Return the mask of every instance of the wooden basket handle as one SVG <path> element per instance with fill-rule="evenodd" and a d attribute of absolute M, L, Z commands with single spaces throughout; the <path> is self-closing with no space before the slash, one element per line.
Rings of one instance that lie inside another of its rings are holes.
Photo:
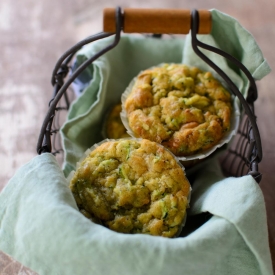
<path fill-rule="evenodd" d="M 167 34 L 188 34 L 191 27 L 191 14 L 190 10 L 168 9 L 139 9 L 125 8 L 123 11 L 123 32 L 128 33 L 144 33 Z M 198 10 L 199 14 L 199 27 L 198 34 L 210 34 L 212 25 L 211 15 L 210 11 L 206 10 Z M 105 8 L 103 14 L 103 28 L 104 32 L 115 32 L 116 30 L 115 8 Z"/>

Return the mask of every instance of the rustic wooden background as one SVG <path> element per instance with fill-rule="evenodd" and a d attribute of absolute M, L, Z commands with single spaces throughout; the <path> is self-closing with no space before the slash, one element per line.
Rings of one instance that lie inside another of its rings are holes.
<path fill-rule="evenodd" d="M 250 31 L 256 39 L 271 67 L 275 68 L 275 0 L 233 0 L 229 1 L 201 0 L 172 0 L 168 1 L 146 0 L 119 1 L 103 0 L 99 1 L 91 0 L 58 0 L 54 1 L 40 0 L 23 0 L 19 1 L 9 0 L 1 0 L 0 5 L 0 45 L 1 49 L 0 68 L 0 144 L 1 148 L 0 155 L 1 166 L 0 173 L 0 192 L 17 169 L 36 155 L 36 144 L 42 121 L 47 110 L 47 103 L 52 93 L 50 82 L 50 76 L 54 65 L 59 56 L 68 48 L 81 39 L 102 30 L 102 11 L 104 7 L 114 7 L 119 5 L 123 7 L 152 8 L 210 9 L 215 8 L 238 19 L 242 25 Z M 274 123 L 275 115 L 275 81 L 273 72 L 258 83 L 259 97 L 256 103 L 256 112 L 262 139 L 264 157 L 260 167 L 263 177 L 261 185 L 265 198 L 267 210 L 270 243 L 273 259 L 275 258 L 275 131 Z M 21 274 L 36 274 L 0 251 L 0 274 L 6 275 Z"/>

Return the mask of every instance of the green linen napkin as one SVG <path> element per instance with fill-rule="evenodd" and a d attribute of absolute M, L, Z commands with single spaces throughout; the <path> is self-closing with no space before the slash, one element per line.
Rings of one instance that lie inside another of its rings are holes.
<path fill-rule="evenodd" d="M 144 37 L 129 36 L 123 35 L 117 47 L 112 50 L 95 61 L 85 72 L 86 77 L 91 80 L 88 86 L 80 97 L 73 103 L 69 112 L 68 119 L 64 125 L 61 132 L 65 152 L 64 173 L 67 176 L 71 170 L 75 169 L 75 164 L 83 154 L 85 150 L 103 139 L 101 133 L 104 117 L 109 107 L 114 104 L 120 102 L 121 95 L 130 82 L 140 71 L 161 63 L 184 63 L 188 65 L 200 67 L 201 69 L 210 71 L 218 78 L 220 78 L 211 68 L 194 53 L 191 44 L 191 37 L 189 33 L 185 40 L 181 38 L 171 39 L 159 39 Z M 255 79 L 260 79 L 269 73 L 270 69 L 259 47 L 251 34 L 246 30 L 233 18 L 216 10 L 211 10 L 213 25 L 211 35 L 200 35 L 198 39 L 207 44 L 217 47 L 238 58 L 247 68 L 251 73 Z M 246 96 L 249 84 L 245 76 L 224 58 L 211 52 L 202 50 L 208 57 L 222 68 L 237 86 L 244 96 Z M 110 37 L 96 42 L 86 46 L 77 53 L 77 64 L 80 64 L 106 46 L 112 43 L 114 37 Z"/>
<path fill-rule="evenodd" d="M 193 228 L 193 232 L 186 236 L 172 239 L 139 234 L 132 235 L 114 232 L 100 225 L 94 224 L 79 212 L 67 182 L 54 156 L 48 153 L 33 158 L 29 163 L 19 169 L 0 195 L 0 249 L 28 267 L 42 275 L 106 275 L 163 275 L 167 274 L 182 275 L 219 275 L 226 274 L 234 275 L 238 274 L 247 275 L 272 275 L 271 258 L 268 243 L 267 223 L 263 196 L 259 187 L 251 176 L 236 178 L 221 179 L 221 173 L 215 159 L 208 162 L 202 173 L 196 173 L 197 177 L 194 182 L 190 211 L 189 215 L 196 215 L 202 212 L 209 212 L 214 215 L 201 226 Z M 188 216 L 184 231 L 193 226 L 191 223 L 192 217 Z"/>

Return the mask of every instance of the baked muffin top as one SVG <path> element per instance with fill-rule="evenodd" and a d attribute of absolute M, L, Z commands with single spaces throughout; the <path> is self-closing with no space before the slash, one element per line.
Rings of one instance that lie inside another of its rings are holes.
<path fill-rule="evenodd" d="M 89 154 L 79 165 L 70 183 L 70 187 L 80 210 L 86 216 L 95 222 L 99 223 L 115 231 L 125 233 L 141 233 L 169 237 L 173 237 L 179 232 L 182 227 L 188 205 L 188 198 L 190 191 L 190 186 L 183 170 L 170 152 L 157 143 L 146 140 L 124 139 L 113 141 L 107 141 L 103 143 Z"/>
<path fill-rule="evenodd" d="M 109 113 L 107 117 L 106 123 L 104 125 L 106 133 L 107 138 L 114 139 L 124 138 L 129 136 L 126 131 L 126 129 L 123 124 L 121 120 L 120 113 L 122 110 L 122 108 L 121 103 L 113 106 Z"/>
<path fill-rule="evenodd" d="M 210 72 L 205 72 L 195 67 L 189 67 L 183 64 L 164 64 L 160 67 L 157 67 L 143 71 L 137 77 L 132 89 L 123 106 L 126 112 L 130 128 L 136 137 L 140 137 L 160 143 L 171 151 L 177 156 L 188 156 L 202 152 L 212 147 L 219 142 L 224 135 L 230 128 L 230 122 L 232 109 L 230 93 L 226 90 L 218 80 L 214 78 Z"/>

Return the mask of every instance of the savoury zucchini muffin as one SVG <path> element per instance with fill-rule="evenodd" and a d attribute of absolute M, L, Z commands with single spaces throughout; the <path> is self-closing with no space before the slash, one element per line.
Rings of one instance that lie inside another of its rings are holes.
<path fill-rule="evenodd" d="M 205 72 L 195 67 L 189 67 L 183 64 L 164 64 L 160 67 L 156 67 L 143 71 L 138 75 L 131 91 L 124 103 L 123 108 L 126 113 L 129 126 L 135 137 L 140 137 L 160 143 L 167 148 L 177 156 L 189 156 L 194 154 L 201 153 L 217 144 L 230 129 L 230 122 L 232 109 L 231 102 L 231 95 L 222 85 L 218 80 L 214 78 L 210 72 Z"/>
<path fill-rule="evenodd" d="M 179 233 L 184 222 L 190 189 L 190 185 L 182 168 L 170 152 L 157 143 L 146 140 L 124 139 L 111 141 L 107 140 L 90 152 L 87 156 L 79 165 L 70 182 L 70 187 L 80 210 L 83 214 L 95 222 L 99 223 L 115 231 L 125 233 L 142 233 L 167 237 L 173 237 Z"/>
<path fill-rule="evenodd" d="M 106 134 L 106 137 L 112 139 L 117 139 L 127 137 L 129 137 L 128 133 L 127 135 L 126 129 L 123 124 L 121 120 L 120 113 L 122 111 L 122 107 L 121 104 L 116 104 L 116 105 L 112 107 L 111 111 L 108 113 L 107 118 L 104 124 L 104 130 Z"/>

